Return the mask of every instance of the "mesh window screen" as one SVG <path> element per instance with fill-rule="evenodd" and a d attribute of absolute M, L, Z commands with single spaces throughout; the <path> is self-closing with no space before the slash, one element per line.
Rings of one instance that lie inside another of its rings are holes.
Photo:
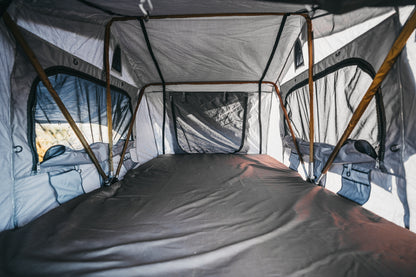
<path fill-rule="evenodd" d="M 215 92 L 185 92 L 171 92 L 171 105 L 177 141 L 182 150 L 188 153 L 234 153 L 240 151 L 244 144 L 247 112 L 247 94 L 236 92 L 219 93 Z"/>
<path fill-rule="evenodd" d="M 50 81 L 63 102 L 65 106 L 82 132 L 89 144 L 100 142 L 108 143 L 106 105 L 106 89 L 104 83 L 82 74 L 76 76 L 63 73 L 59 73 L 48 76 Z M 39 161 L 42 161 L 44 153 L 53 145 L 64 145 L 76 150 L 83 149 L 81 144 L 43 83 L 37 80 L 32 88 L 31 114 L 32 130 L 29 131 L 29 136 L 32 136 L 32 142 L 36 145 L 35 149 L 39 157 Z M 112 88 L 111 93 L 113 121 L 113 141 L 115 145 L 119 139 L 125 138 L 127 132 L 128 124 L 132 115 L 130 102 L 130 98 L 127 94 L 120 90 Z"/>
<path fill-rule="evenodd" d="M 338 141 L 345 129 L 352 115 L 372 81 L 372 77 L 365 71 L 355 65 L 343 67 L 314 81 L 315 131 L 314 142 L 324 143 L 335 145 Z M 289 92 L 286 98 L 286 106 L 296 137 L 309 142 L 309 95 L 308 84 Z M 374 98 L 349 138 L 356 140 L 360 139 L 368 142 L 374 147 L 379 147 L 379 116 L 376 107 L 376 100 Z"/>
<path fill-rule="evenodd" d="M 299 39 L 297 39 L 294 46 L 294 57 L 295 69 L 299 68 L 300 66 L 304 65 L 304 60 L 302 51 L 302 47 L 301 43 Z"/>

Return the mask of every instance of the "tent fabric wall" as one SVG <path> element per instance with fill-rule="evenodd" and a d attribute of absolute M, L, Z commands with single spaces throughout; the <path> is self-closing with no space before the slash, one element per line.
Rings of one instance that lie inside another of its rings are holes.
<path fill-rule="evenodd" d="M 103 67 L 103 44 L 102 40 L 104 36 L 104 28 L 100 25 L 92 23 L 66 19 L 61 17 L 46 14 L 43 12 L 39 14 L 33 12 L 32 7 L 25 3 L 14 3 L 10 6 L 9 11 L 10 15 L 15 18 L 16 23 L 22 28 L 43 39 L 49 43 L 87 62 L 100 67 Z M 33 49 L 37 49 L 31 45 Z"/>
<path fill-rule="evenodd" d="M 372 9 L 365 8 L 358 11 L 352 12 L 347 14 L 347 19 L 339 20 L 337 18 L 343 15 L 326 15 L 312 20 L 314 28 L 314 63 L 316 64 L 334 53 L 373 28 L 395 13 L 395 10 L 390 8 L 376 9 L 375 11 Z M 289 55 L 290 62 L 287 62 L 280 79 L 277 81 L 281 84 L 284 84 L 307 69 L 308 67 L 308 50 L 306 28 L 303 28 L 300 38 L 303 44 L 302 50 L 304 59 L 304 65 L 296 69 L 293 65 L 293 53 Z M 354 24 L 348 25 L 347 22 L 355 22 L 355 19 L 361 16 L 366 15 L 365 19 L 358 21 Z M 337 22 L 341 21 L 345 23 Z"/>
<path fill-rule="evenodd" d="M 271 98 L 269 120 L 269 128 L 267 144 L 267 154 L 279 161 L 284 162 L 283 153 L 283 145 L 282 140 L 283 134 L 281 134 L 280 123 L 284 120 L 283 117 L 284 117 L 281 108 L 277 95 L 274 92 Z"/>
<path fill-rule="evenodd" d="M 83 72 L 97 79 L 102 79 L 101 70 L 51 45 L 25 31 L 26 38 L 30 46 L 34 49 L 41 63 L 46 69 L 57 65 Z M 22 152 L 16 155 L 15 166 L 15 172 L 16 178 L 18 178 L 30 175 L 33 166 L 32 155 L 28 140 L 27 104 L 23 105 L 17 105 L 13 108 L 14 118 L 13 138 L 15 145 L 21 145 L 23 148 Z M 19 51 L 16 58 L 16 62 L 19 66 L 15 67 L 12 78 L 12 92 L 18 91 L 23 93 L 12 93 L 13 100 L 17 103 L 28 103 L 29 92 L 34 81 L 37 75 L 23 53 Z M 131 86 L 116 78 L 112 78 L 112 84 L 117 87 L 121 88 L 129 94 L 132 99 L 134 99 L 137 91 L 137 88 Z"/>
<path fill-rule="evenodd" d="M 147 97 L 143 97 L 138 110 L 137 117 L 141 120 L 136 120 L 135 125 L 136 134 L 135 139 L 137 142 L 134 149 L 132 149 L 132 160 L 141 164 L 142 164 L 158 156 L 157 143 L 155 139 L 156 136 L 153 123 L 150 116 L 150 109 Z"/>
<path fill-rule="evenodd" d="M 61 193 L 51 182 L 51 177 L 62 171 L 68 172 L 67 177 L 76 171 L 81 178 L 83 191 L 74 192 L 63 199 L 71 199 L 84 191 L 90 191 L 99 187 L 102 182 L 86 153 L 78 151 L 67 150 L 65 154 L 42 164 L 37 171 L 32 171 L 35 166 L 29 140 L 28 129 L 28 109 L 30 92 L 37 75 L 24 54 L 20 48 L 17 49 L 15 61 L 15 66 L 9 65 L 12 75 L 8 77 L 11 88 L 12 114 L 11 131 L 13 145 L 18 146 L 21 151 L 13 155 L 14 175 L 15 183 L 8 184 L 14 189 L 13 196 L 8 196 L 7 201 L 15 201 L 14 205 L 7 204 L 3 211 L 14 208 L 14 225 L 8 225 L 5 229 L 22 226 L 60 204 L 59 201 Z M 27 31 L 22 30 L 26 40 L 33 49 L 39 60 L 45 69 L 58 66 L 73 70 L 82 72 L 103 81 L 102 70 L 55 46 Z M 93 150 L 105 171 L 108 171 L 108 152 L 106 144 L 92 145 Z M 113 76 L 111 84 L 127 92 L 132 99 L 136 99 L 137 88 Z M 119 157 L 116 151 L 114 162 L 116 167 Z M 122 173 L 126 172 L 125 168 Z"/>
<path fill-rule="evenodd" d="M 14 192 L 13 159 L 14 152 L 20 150 L 14 147 L 11 137 L 12 129 L 11 125 L 12 117 L 12 102 L 10 82 L 10 78 L 14 63 L 15 53 L 14 44 L 7 31 L 2 21 L 0 24 L 0 48 L 2 52 L 0 56 L 0 85 L 0 104 L 3 108 L 0 109 L 0 142 L 1 146 L 0 151 L 0 176 L 2 176 L 2 181 L 0 187 L 0 219 L 0 230 L 9 229 L 14 228 L 14 215 L 15 199 Z"/>
<path fill-rule="evenodd" d="M 67 149 L 67 151 L 59 156 L 48 160 L 42 163 L 39 173 L 23 177 L 16 179 L 15 188 L 16 209 L 15 222 L 15 227 L 20 227 L 35 219 L 48 211 L 81 194 L 90 192 L 99 188 L 102 182 L 95 167 L 91 162 L 86 152 Z M 109 168 L 108 163 L 108 148 L 106 144 L 96 143 L 91 145 L 92 150 L 96 155 L 104 171 L 108 173 Z M 129 157 L 126 157 L 125 166 L 119 175 L 121 180 L 126 172 L 126 166 L 134 167 L 135 163 L 131 162 Z M 119 145 L 116 145 L 113 163 L 115 168 L 118 165 L 120 149 Z M 130 152 L 131 146 L 128 149 Z"/>
<path fill-rule="evenodd" d="M 160 86 L 152 86 L 146 89 L 139 111 L 139 118 L 143 118 L 143 121 L 137 121 L 136 126 L 138 141 L 145 144 L 137 146 L 136 159 L 141 159 L 140 157 L 154 157 L 155 154 L 159 155 L 163 154 L 162 139 L 163 111 L 163 98 Z M 230 92 L 246 92 L 248 97 L 248 106 L 244 145 L 241 151 L 244 153 L 256 154 L 260 152 L 259 147 L 260 142 L 258 116 L 258 84 L 236 85 L 232 84 L 224 85 L 180 85 L 168 86 L 167 93 L 182 92 L 219 92 L 223 93 Z M 263 90 L 261 107 L 262 119 L 262 139 L 263 153 L 267 152 L 269 134 L 269 114 L 271 110 L 271 103 L 274 92 L 269 84 L 262 85 Z M 165 153 L 169 154 L 180 153 L 184 153 L 177 144 L 171 109 L 170 99 L 167 100 L 167 107 L 165 129 Z M 145 161 L 149 160 L 144 158 Z"/>
<path fill-rule="evenodd" d="M 403 108 L 403 112 L 399 114 L 403 121 L 403 149 L 402 154 L 407 184 L 406 188 L 410 214 L 410 220 L 409 224 L 411 230 L 416 230 L 416 184 L 416 171 L 414 170 L 416 166 L 416 136 L 414 132 L 416 128 L 414 118 L 416 118 L 416 95 L 415 91 L 416 83 L 416 41 L 415 39 L 416 31 L 413 31 L 413 33 L 408 41 L 402 55 L 399 60 L 401 71 L 400 69 L 401 93 L 401 101 Z M 399 12 L 401 24 L 403 25 L 414 7 L 413 6 L 399 8 Z"/>
<path fill-rule="evenodd" d="M 68 17 L 56 14 L 56 10 L 53 12 L 47 12 L 50 8 L 37 9 L 36 3 L 29 4 L 24 1 L 14 1 L 8 10 L 11 15 L 15 17 L 16 22 L 19 26 L 60 49 L 80 59 L 103 70 L 103 65 L 104 45 L 103 41 L 105 28 L 104 27 L 111 17 L 107 15 L 102 15 L 97 18 L 86 14 L 80 15 L 89 11 L 93 13 L 94 9 L 91 10 L 87 7 L 79 10 L 77 15 L 74 9 L 79 6 L 73 3 L 72 6 L 65 6 L 67 11 L 72 11 Z M 133 85 L 137 84 L 136 76 L 132 73 L 131 66 L 125 66 L 122 74 L 112 71 L 116 78 L 120 79 L 129 84 Z M 110 42 L 110 63 L 111 65 L 112 52 L 118 42 L 113 39 Z M 128 60 L 122 48 L 122 64 L 127 64 Z"/>
<path fill-rule="evenodd" d="M 409 212 L 406 186 L 412 187 L 412 184 L 406 183 L 401 151 L 397 151 L 393 146 L 397 144 L 399 149 L 403 148 L 402 135 L 402 120 L 404 119 L 397 115 L 397 111 L 402 111 L 403 109 L 400 98 L 401 94 L 408 93 L 411 100 L 415 89 L 410 87 L 406 93 L 402 89 L 401 78 L 399 78 L 400 71 L 406 72 L 408 69 L 402 69 L 399 61 L 384 81 L 381 88 L 386 116 L 386 136 L 384 160 L 384 165 L 386 170 L 375 168 L 372 171 L 372 186 L 390 187 L 388 190 L 372 189 L 369 201 L 363 206 L 402 226 L 409 226 Z M 377 71 L 399 32 L 400 24 L 397 14 L 389 17 L 372 29 L 329 56 L 314 66 L 314 73 L 321 72 L 332 65 L 352 57 L 362 59 L 370 63 L 374 68 Z M 290 88 L 300 81 L 307 78 L 307 71 L 302 74 L 282 85 L 282 92 L 284 98 Z M 336 192 L 340 191 L 340 179 L 332 178 L 330 183 L 327 179 L 328 188 Z M 317 150 L 316 154 L 321 156 L 315 158 L 322 163 L 326 162 L 327 156 L 321 151 Z M 342 167 L 334 166 L 331 171 L 341 175 Z M 388 209 L 382 203 L 387 201 L 391 204 Z M 357 87 L 361 90 L 366 91 L 367 87 Z M 308 154 L 308 149 L 306 148 L 304 153 Z M 368 52 L 367 49 L 374 49 Z M 367 111 L 368 114 L 373 111 Z"/>
<path fill-rule="evenodd" d="M 416 114 L 415 79 L 414 77 L 415 71 L 405 70 L 401 74 L 401 79 L 403 83 L 402 88 L 402 93 L 401 102 L 404 108 L 404 112 L 400 115 L 404 119 L 411 119 L 409 120 L 403 120 L 403 137 L 404 141 L 403 154 L 403 160 L 405 169 L 407 184 L 407 196 L 410 213 L 410 230 L 416 230 L 416 174 L 415 170 L 416 164 L 416 149 L 415 144 L 416 138 L 414 132 L 416 128 L 415 123 Z M 400 60 L 401 66 L 407 68 L 409 63 L 415 64 L 416 60 L 411 55 L 408 60 L 404 57 Z M 416 54 L 415 41 L 409 41 L 410 44 L 414 44 L 412 48 L 408 48 L 409 52 L 412 51 L 414 56 Z"/>

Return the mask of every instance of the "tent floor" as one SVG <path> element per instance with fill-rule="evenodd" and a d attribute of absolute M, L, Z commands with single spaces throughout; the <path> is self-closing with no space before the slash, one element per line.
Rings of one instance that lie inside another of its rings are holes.
<path fill-rule="evenodd" d="M 113 185 L 76 198 L 53 210 L 22 228 L 0 233 L 0 276 L 6 276 L 193 276 L 416 276 L 416 234 L 387 221 L 355 204 L 324 189 L 303 181 L 298 174 L 267 155 L 165 155 L 154 159 L 129 172 L 122 181 Z"/>

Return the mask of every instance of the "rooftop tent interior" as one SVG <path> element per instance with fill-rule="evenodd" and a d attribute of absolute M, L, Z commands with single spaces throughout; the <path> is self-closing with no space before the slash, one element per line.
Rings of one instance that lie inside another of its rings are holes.
<path fill-rule="evenodd" d="M 0 262 L 0 275 L 20 276 L 31 272 L 43 276 L 69 273 L 135 276 L 184 276 L 192 272 L 199 276 L 245 276 L 282 274 L 286 276 L 332 276 L 336 272 L 347 272 L 356 263 L 353 276 L 413 276 L 416 269 L 416 192 L 416 133 L 415 108 L 416 45 L 414 29 L 388 73 L 380 79 L 386 57 L 411 21 L 414 7 L 410 1 L 401 1 L 393 7 L 387 1 L 340 1 L 336 6 L 329 1 L 254 1 L 108 1 L 82 0 L 60 1 L 15 1 L 1 3 L 0 42 L 0 104 L 1 177 L 0 192 Z M 368 89 L 377 80 L 382 82 L 346 141 L 340 145 L 326 173 L 326 167 Z M 319 241 L 323 248 L 301 258 L 298 254 L 309 250 Z M 405 257 L 397 262 L 388 255 Z M 290 261 L 278 259 L 285 252 Z M 96 265 L 95 260 L 110 262 Z M 14 32 L 9 24 L 18 24 Z M 111 239 L 104 235 L 114 233 Z"/>

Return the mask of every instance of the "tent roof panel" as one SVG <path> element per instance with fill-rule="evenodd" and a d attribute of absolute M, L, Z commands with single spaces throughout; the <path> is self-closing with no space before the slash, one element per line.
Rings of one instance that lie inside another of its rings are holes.
<path fill-rule="evenodd" d="M 278 32 L 282 18 L 281 16 L 263 16 L 259 17 L 231 17 L 150 20 L 146 25 L 152 47 L 166 81 L 202 81 L 259 80 L 265 68 Z M 128 53 L 130 57 L 137 74 L 144 83 L 159 82 L 160 80 L 153 62 L 144 41 L 142 31 L 137 20 L 127 22 L 118 22 L 113 25 L 112 33 Z M 299 33 L 304 22 L 303 18 L 299 16 L 291 16 L 287 18 L 279 44 L 273 60 L 264 81 L 275 81 L 277 72 L 281 70 L 285 60 Z"/>

